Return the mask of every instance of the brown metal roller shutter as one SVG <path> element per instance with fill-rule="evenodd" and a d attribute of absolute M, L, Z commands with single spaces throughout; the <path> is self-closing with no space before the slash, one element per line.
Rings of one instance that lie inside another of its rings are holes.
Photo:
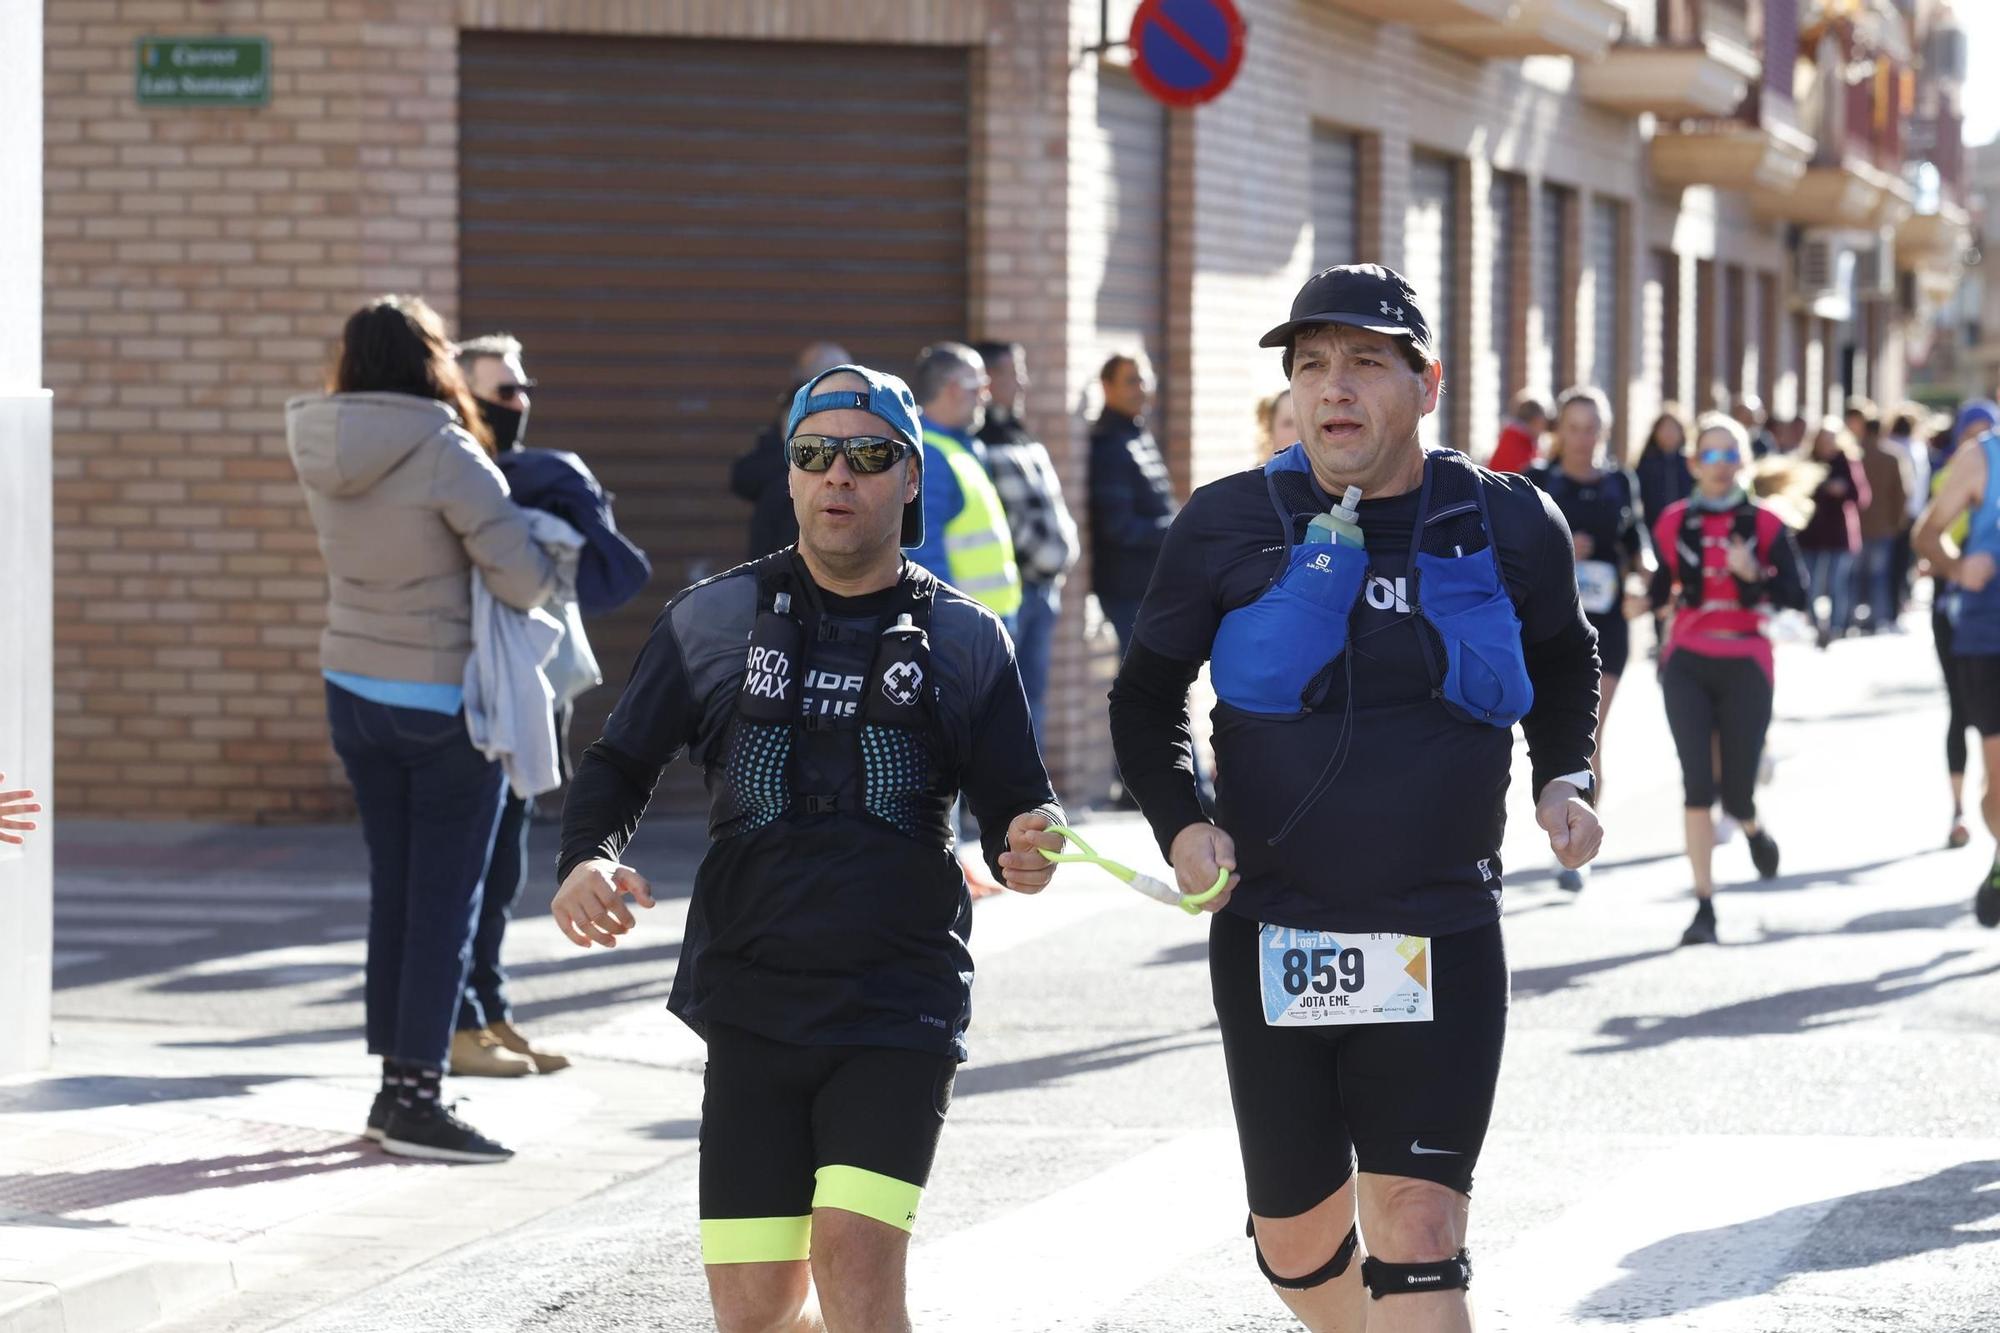
<path fill-rule="evenodd" d="M 775 415 L 801 345 L 832 337 L 863 361 L 904 375 L 925 342 L 967 333 L 968 59 L 961 49 L 617 39 L 467 32 L 461 37 L 461 328 L 469 334 L 505 328 L 523 339 L 529 370 L 538 380 L 529 441 L 581 453 L 616 499 L 619 524 L 654 560 L 653 586 L 625 610 L 590 625 L 608 684 L 582 702 L 574 736 L 579 746 L 595 738 L 665 597 L 745 558 L 748 506 L 727 491 L 728 467 Z M 688 810 L 699 785 L 680 767 L 655 806 Z"/>

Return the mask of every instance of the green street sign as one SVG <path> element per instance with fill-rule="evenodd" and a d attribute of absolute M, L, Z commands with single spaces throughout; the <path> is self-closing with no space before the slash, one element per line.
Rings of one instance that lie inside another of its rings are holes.
<path fill-rule="evenodd" d="M 270 99 L 270 48 L 268 38 L 203 36 L 186 38 L 142 37 L 136 43 L 137 61 L 136 76 L 137 100 L 141 106 L 192 107 L 251 107 L 267 105 Z"/>

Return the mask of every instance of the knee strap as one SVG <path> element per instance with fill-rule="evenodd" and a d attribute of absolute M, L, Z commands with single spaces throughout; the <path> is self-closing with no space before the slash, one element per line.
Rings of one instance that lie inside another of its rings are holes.
<path fill-rule="evenodd" d="M 1357 1228 L 1351 1226 L 1347 1235 L 1332 1257 L 1318 1269 L 1301 1277 L 1282 1277 L 1271 1269 L 1256 1242 L 1253 1221 L 1246 1221 L 1246 1234 L 1252 1239 L 1254 1256 L 1261 1272 L 1272 1285 L 1285 1290 L 1305 1290 L 1313 1288 L 1340 1277 L 1350 1266 L 1357 1250 L 1359 1241 Z"/>
<path fill-rule="evenodd" d="M 1469 1288 L 1471 1273 L 1468 1251 L 1462 1247 L 1453 1258 L 1435 1262 L 1407 1264 L 1389 1263 L 1370 1256 L 1362 1262 L 1362 1280 L 1372 1298 L 1378 1300 L 1388 1295 L 1417 1294 L 1431 1291 Z"/>

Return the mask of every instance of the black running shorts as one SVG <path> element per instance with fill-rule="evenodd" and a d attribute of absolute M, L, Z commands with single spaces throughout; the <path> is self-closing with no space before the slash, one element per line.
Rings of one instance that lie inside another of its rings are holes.
<path fill-rule="evenodd" d="M 1435 1018 L 1427 1023 L 1383 1023 L 1324 1030 L 1268 1026 L 1259 994 L 1258 923 L 1224 911 L 1210 925 L 1210 970 L 1252 1213 L 1273 1219 L 1296 1216 L 1319 1204 L 1359 1170 L 1428 1180 L 1467 1194 L 1490 1119 L 1505 1033 L 1509 980 L 1499 923 L 1431 940 Z"/>
<path fill-rule="evenodd" d="M 802 1045 L 773 1041 L 737 1028 L 712 1024 L 707 1027 L 699 1179 L 703 1262 L 713 1264 L 804 1260 L 810 1256 L 811 1211 L 829 1207 L 868 1216 L 905 1231 L 912 1229 L 949 1105 L 958 1062 L 951 1056 L 884 1047 Z"/>
<path fill-rule="evenodd" d="M 1983 739 L 2000 737 L 2000 656 L 1974 656 L 1956 655 L 1951 659 L 1957 687 L 1967 719 Z"/>
<path fill-rule="evenodd" d="M 1621 615 L 1615 614 L 1604 616 L 1589 616 L 1588 621 L 1598 633 L 1598 650 L 1601 674 L 1621 678 L 1629 661 L 1630 643 L 1629 623 Z"/>

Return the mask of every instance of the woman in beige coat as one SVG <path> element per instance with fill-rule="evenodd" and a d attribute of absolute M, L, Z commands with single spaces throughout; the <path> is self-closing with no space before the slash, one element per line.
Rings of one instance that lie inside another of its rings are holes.
<path fill-rule="evenodd" d="M 417 297 L 383 297 L 348 319 L 330 394 L 287 404 L 288 439 L 328 571 L 330 594 L 321 655 L 332 741 L 354 788 L 370 856 L 371 903 L 365 988 L 367 1050 L 382 1058 L 383 1080 L 367 1118 L 367 1134 L 398 1155 L 459 1162 L 499 1161 L 512 1154 L 451 1114 L 438 1093 L 461 996 L 503 789 L 502 767 L 473 748 L 462 713 L 462 682 L 471 645 L 471 570 L 501 601 L 523 610 L 541 604 L 554 586 L 554 569 L 508 496 L 439 316 Z"/>

